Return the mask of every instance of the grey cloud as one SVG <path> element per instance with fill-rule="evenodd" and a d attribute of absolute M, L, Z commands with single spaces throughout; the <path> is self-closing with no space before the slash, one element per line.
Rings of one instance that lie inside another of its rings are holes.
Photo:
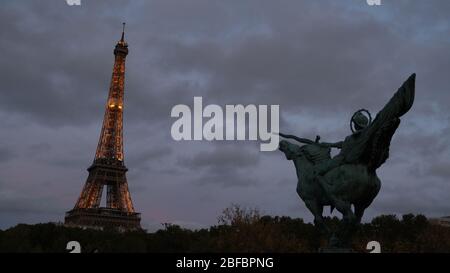
<path fill-rule="evenodd" d="M 127 63 L 125 99 L 125 154 L 130 185 L 137 210 L 143 212 L 143 220 L 176 219 L 204 224 L 215 223 L 216 213 L 232 202 L 242 202 L 274 213 L 310 217 L 295 192 L 295 174 L 292 164 L 277 153 L 259 153 L 258 144 L 253 142 L 236 143 L 176 142 L 170 138 L 170 109 L 178 103 L 192 105 L 194 95 L 201 95 L 207 104 L 280 104 L 281 131 L 312 138 L 319 133 L 324 141 L 340 140 L 349 133 L 348 120 L 354 111 L 364 106 L 375 115 L 410 74 L 417 71 L 417 91 L 415 106 L 404 118 L 393 140 L 390 160 L 378 171 L 384 185 L 367 217 L 390 212 L 424 212 L 431 215 L 448 214 L 448 180 L 450 176 L 445 167 L 448 161 L 450 127 L 444 128 L 443 123 L 449 123 L 450 80 L 449 25 L 450 3 L 446 0 L 418 1 L 385 1 L 380 8 L 371 8 L 362 1 L 284 1 L 260 0 L 256 1 L 172 0 L 136 1 L 110 0 L 84 1 L 82 8 L 68 7 L 63 0 L 34 1 L 24 0 L 3 2 L 0 14 L 0 49 L 3 55 L 0 71 L 0 150 L 1 194 L 20 192 L 25 197 L 3 203 L 0 227 L 10 226 L 20 221 L 31 222 L 62 219 L 63 211 L 72 207 L 86 179 L 85 168 L 91 163 L 98 139 L 113 63 L 113 47 L 119 36 L 122 21 L 127 21 L 127 39 L 131 48 Z M 21 213 L 37 202 L 52 199 L 49 206 L 39 207 L 39 218 Z M 45 196 L 37 185 L 47 184 Z M 23 200 L 29 197 L 36 198 L 31 203 Z"/>
<path fill-rule="evenodd" d="M 5 162 L 11 159 L 15 156 L 13 151 L 10 149 L 6 147 L 1 147 L 0 145 L 0 163 L 3 162 Z"/>
<path fill-rule="evenodd" d="M 259 156 L 257 152 L 253 152 L 247 149 L 242 149 L 242 147 L 229 145 L 217 147 L 211 151 L 206 151 L 198 153 L 193 156 L 189 157 L 184 157 L 179 160 L 179 165 L 195 170 L 200 169 L 209 169 L 214 172 L 222 170 L 235 170 L 243 168 L 252 167 L 258 165 L 259 161 Z"/>
<path fill-rule="evenodd" d="M 25 193 L 19 192 L 10 188 L 3 187 L 9 182 L 5 178 L 5 182 L 1 188 L 0 186 L 0 215 L 5 213 L 28 214 L 44 214 L 49 213 L 54 214 L 62 211 L 55 205 L 57 202 L 57 198 L 48 193 L 42 192 L 33 196 L 29 196 Z M 40 184 L 41 188 L 44 189 L 49 185 Z M 46 198 L 45 202 L 42 202 L 42 198 Z"/>
<path fill-rule="evenodd" d="M 173 152 L 172 148 L 169 147 L 169 146 L 165 146 L 159 145 L 155 147 L 149 147 L 148 149 L 142 150 L 138 152 L 134 152 L 133 154 L 127 162 L 127 164 L 129 164 L 132 166 L 138 167 L 143 164 L 145 164 L 149 161 L 157 160 L 161 160 L 162 158 L 170 156 Z"/>
<path fill-rule="evenodd" d="M 250 186 L 258 185 L 258 181 L 250 174 L 244 171 L 240 171 L 228 172 L 221 171 L 216 173 L 207 173 L 206 175 L 202 176 L 192 182 L 200 185 L 204 185 L 215 184 L 225 188 L 236 187 L 240 188 L 244 187 L 247 188 Z M 251 190 L 252 187 L 248 190 Z"/>
<path fill-rule="evenodd" d="M 446 182 L 450 181 L 450 160 L 446 162 L 438 162 L 432 163 L 432 164 L 429 168 L 427 175 L 436 176 L 445 179 Z"/>
<path fill-rule="evenodd" d="M 260 163 L 260 155 L 255 145 L 242 144 L 232 143 L 234 144 L 224 143 L 213 145 L 210 149 L 199 152 L 194 152 L 193 155 L 183 155 L 177 159 L 177 165 L 184 168 L 192 174 L 196 174 L 193 179 L 188 179 L 192 182 L 201 185 L 218 185 L 225 188 L 238 186 L 243 187 L 253 186 L 258 184 L 257 179 L 254 172 Z M 254 147 L 253 151 L 248 147 Z"/>

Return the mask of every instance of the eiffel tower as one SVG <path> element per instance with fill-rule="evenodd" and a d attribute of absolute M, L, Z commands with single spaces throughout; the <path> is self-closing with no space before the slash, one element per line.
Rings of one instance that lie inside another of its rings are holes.
<path fill-rule="evenodd" d="M 105 112 L 102 129 L 93 164 L 88 169 L 89 175 L 82 191 L 73 209 L 66 213 L 65 224 L 67 226 L 89 227 L 102 229 L 106 227 L 112 227 L 124 231 L 141 229 L 140 224 L 140 214 L 135 212 L 128 187 L 126 176 L 127 169 L 124 163 L 123 140 L 123 107 L 124 91 L 125 61 L 128 54 L 128 45 L 125 41 L 125 22 L 123 25 L 122 37 L 116 45 L 114 51 L 115 59 L 111 82 Z M 100 207 L 103 190 L 106 185 L 106 207 Z"/>

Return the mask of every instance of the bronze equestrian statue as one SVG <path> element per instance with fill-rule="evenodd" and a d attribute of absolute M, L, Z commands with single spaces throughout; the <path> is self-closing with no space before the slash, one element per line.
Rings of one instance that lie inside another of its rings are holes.
<path fill-rule="evenodd" d="M 358 110 L 352 117 L 350 123 L 352 134 L 346 137 L 344 141 L 333 143 L 319 142 L 321 137 L 317 136 L 315 141 L 290 135 L 278 134 L 287 139 L 292 139 L 304 144 L 300 146 L 284 140 L 280 141 L 279 150 L 283 152 L 288 160 L 293 160 L 298 177 L 297 192 L 300 197 L 314 216 L 314 222 L 317 227 L 325 228 L 322 214 L 324 206 L 331 206 L 331 211 L 335 208 L 342 214 L 344 223 L 351 224 L 359 224 L 365 210 L 372 202 L 379 192 L 381 183 L 375 171 L 389 158 L 389 148 L 392 137 L 400 123 L 400 117 L 409 111 L 413 104 L 415 93 L 415 73 L 408 78 L 391 99 L 377 115 L 373 121 L 369 112 L 364 109 Z M 330 153 L 332 147 L 340 149 L 340 153 L 331 159 Z"/>

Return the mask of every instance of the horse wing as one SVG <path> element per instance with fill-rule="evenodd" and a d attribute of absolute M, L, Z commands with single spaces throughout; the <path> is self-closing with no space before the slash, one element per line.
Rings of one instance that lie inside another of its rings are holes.
<path fill-rule="evenodd" d="M 400 123 L 400 118 L 394 118 L 384 123 L 372 136 L 361 159 L 363 163 L 367 164 L 369 171 L 374 171 L 378 168 L 388 159 L 389 155 L 389 150 L 391 141 L 394 134 Z"/>
<path fill-rule="evenodd" d="M 398 119 L 410 110 L 413 104 L 415 95 L 415 74 L 412 74 L 403 84 L 384 107 L 381 111 L 379 111 L 375 119 L 370 126 L 364 129 L 360 134 L 361 134 L 357 141 L 353 145 L 354 147 L 344 156 L 347 163 L 356 163 L 361 161 L 362 157 L 370 151 L 374 152 L 371 142 L 380 138 L 387 140 L 387 144 L 390 144 L 390 140 L 396 128 L 393 130 L 391 135 L 389 135 L 390 130 L 386 128 L 393 124 L 390 124 Z M 379 136 L 376 134 L 382 134 Z"/>

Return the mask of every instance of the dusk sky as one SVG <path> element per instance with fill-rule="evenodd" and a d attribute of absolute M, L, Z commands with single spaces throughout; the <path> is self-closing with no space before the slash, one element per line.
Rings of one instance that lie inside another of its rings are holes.
<path fill-rule="evenodd" d="M 411 73 L 417 73 L 415 104 L 404 117 L 392 141 L 389 160 L 377 171 L 382 183 L 380 194 L 366 211 L 365 222 L 380 214 L 420 213 L 430 217 L 450 215 L 450 14 L 450 0 L 382 0 L 382 6 L 368 6 L 365 0 L 154 0 L 81 0 L 82 6 L 68 6 L 64 0 L 0 1 L 0 50 L 2 56 L 0 74 L 0 230 L 22 223 L 62 222 L 66 211 L 73 208 L 88 175 L 86 169 L 93 161 L 101 126 L 114 61 L 113 50 L 121 34 L 122 22 L 127 22 L 126 37 L 130 50 L 126 65 L 124 118 L 125 160 L 130 191 L 136 210 L 142 214 L 142 226 L 150 230 L 162 228 L 161 223 L 175 223 L 192 229 L 216 224 L 223 209 L 233 204 L 259 209 L 264 214 L 300 217 L 311 222 L 311 215 L 297 195 L 295 168 L 280 151 L 260 152 L 257 141 L 174 141 L 169 132 L 175 119 L 170 117 L 171 108 L 178 104 L 193 105 L 193 96 L 202 96 L 205 104 L 249 104 L 280 105 L 280 131 L 314 139 L 316 135 L 329 142 L 342 140 L 350 134 L 349 121 L 356 109 L 367 108 L 374 117 Z"/>

